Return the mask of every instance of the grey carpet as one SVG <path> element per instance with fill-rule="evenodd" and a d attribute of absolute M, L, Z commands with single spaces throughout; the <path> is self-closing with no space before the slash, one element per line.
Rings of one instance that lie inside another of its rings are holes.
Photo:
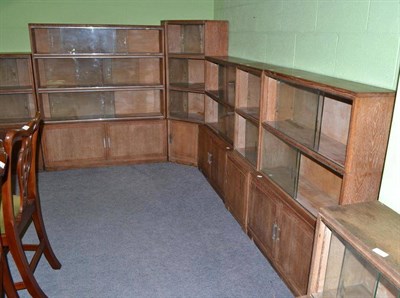
<path fill-rule="evenodd" d="M 60 271 L 53 271 L 43 256 L 35 274 L 44 291 L 51 297 L 294 297 L 256 247 L 225 208 L 221 200 L 196 168 L 169 163 L 142 165 L 46 172 L 39 174 L 39 184 L 45 223 L 50 240 L 57 256 L 63 265 Z M 27 297 L 26 292 L 20 292 L 22 297 Z M 27 237 L 33 237 L 30 230 Z"/>

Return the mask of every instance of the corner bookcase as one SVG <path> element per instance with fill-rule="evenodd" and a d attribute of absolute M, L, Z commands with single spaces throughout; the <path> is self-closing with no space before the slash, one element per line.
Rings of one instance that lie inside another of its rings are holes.
<path fill-rule="evenodd" d="M 160 26 L 69 25 L 54 24 L 29 24 L 39 108 L 46 124 L 42 141 L 45 165 L 49 169 L 118 163 L 166 160 L 165 84 L 164 79 L 164 29 Z"/>
<path fill-rule="evenodd" d="M 165 45 L 166 63 L 166 86 L 168 129 L 169 160 L 187 164 L 197 165 L 198 157 L 198 146 L 199 124 L 203 124 L 206 118 L 205 111 L 206 100 L 205 91 L 205 56 L 214 55 L 227 55 L 228 47 L 228 22 L 224 21 L 202 20 L 169 20 L 161 22 L 165 31 L 166 41 Z"/>

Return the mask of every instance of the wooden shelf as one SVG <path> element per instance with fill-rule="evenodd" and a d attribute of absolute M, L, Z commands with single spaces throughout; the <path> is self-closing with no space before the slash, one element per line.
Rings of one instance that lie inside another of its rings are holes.
<path fill-rule="evenodd" d="M 44 118 L 45 123 L 60 123 L 79 122 L 96 121 L 107 120 L 105 121 L 114 120 L 133 120 L 156 119 L 164 119 L 163 115 L 159 113 L 138 113 L 134 114 L 121 116 L 115 115 L 99 115 L 89 116 L 83 117 L 85 116 L 77 117 L 58 117 Z"/>
<path fill-rule="evenodd" d="M 214 96 L 216 95 L 213 93 L 208 92 L 210 91 L 205 91 L 206 96 L 207 95 L 213 100 L 219 104 L 228 108 L 234 109 L 234 105 L 230 104 L 223 100 L 220 100 L 222 99 L 218 96 Z"/>
<path fill-rule="evenodd" d="M 170 90 L 183 91 L 200 93 L 204 93 L 204 83 L 171 83 L 169 87 Z"/>
<path fill-rule="evenodd" d="M 164 89 L 163 85 L 129 85 L 125 86 L 104 86 L 82 87 L 66 87 L 68 88 L 63 87 L 57 88 L 38 88 L 37 91 L 39 94 L 54 93 L 62 93 L 95 92 L 102 92 L 125 91 L 129 91 L 152 90 L 162 90 Z"/>
<path fill-rule="evenodd" d="M 0 94 L 5 94 L 22 93 L 33 93 L 34 91 L 33 87 L 31 86 L 0 86 Z"/>
<path fill-rule="evenodd" d="M 262 126 L 268 131 L 292 146 L 297 148 L 303 153 L 322 163 L 331 168 L 336 172 L 340 174 L 344 174 L 344 166 L 335 161 L 328 158 L 329 154 L 327 155 L 323 155 L 319 153 L 300 143 L 287 135 L 280 130 L 275 129 L 274 127 L 264 122 Z M 331 147 L 331 152 L 339 152 L 343 147 L 343 145 L 337 142 L 331 141 L 331 145 L 335 146 L 339 149 L 332 150 Z M 328 138 L 323 138 L 326 145 L 330 143 Z M 330 155 L 334 156 L 333 153 Z"/>
<path fill-rule="evenodd" d="M 169 119 L 180 120 L 185 120 L 198 123 L 204 123 L 204 116 L 200 114 L 194 113 L 171 113 L 170 111 L 169 115 Z"/>
<path fill-rule="evenodd" d="M 251 121 L 252 122 L 256 125 L 260 124 L 259 123 L 259 108 L 253 107 L 250 107 L 246 108 L 236 108 L 236 113 L 237 113 L 244 118 Z"/>
<path fill-rule="evenodd" d="M 169 58 L 180 59 L 187 59 L 200 60 L 204 60 L 205 57 L 204 54 L 200 54 L 186 53 L 169 53 L 168 56 Z"/>

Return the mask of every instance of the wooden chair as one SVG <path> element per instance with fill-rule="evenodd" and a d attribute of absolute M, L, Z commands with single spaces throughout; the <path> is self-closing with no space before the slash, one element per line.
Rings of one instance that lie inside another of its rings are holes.
<path fill-rule="evenodd" d="M 3 247 L 2 241 L 0 237 L 0 293 L 0 297 L 4 296 L 5 293 L 9 298 L 18 297 L 18 295 L 14 287 L 7 260 L 5 254 L 6 256 L 6 251 Z M 7 154 L 5 153 L 2 140 L 0 140 L 0 187 L 3 181 L 3 176 L 5 172 L 7 164 Z M 1 200 L 1 194 L 0 197 Z"/>
<path fill-rule="evenodd" d="M 37 113 L 35 119 L 25 125 L 20 129 L 11 130 L 7 132 L 4 142 L 5 151 L 9 158 L 9 162 L 2 187 L 2 207 L 3 205 L 2 222 L 5 228 L 1 232 L 2 241 L 6 252 L 9 251 L 21 276 L 22 281 L 14 283 L 16 290 L 26 289 L 34 297 L 46 297 L 36 280 L 33 274 L 43 253 L 53 269 L 57 269 L 61 268 L 61 264 L 56 257 L 50 245 L 45 229 L 42 217 L 39 196 L 37 188 L 37 171 L 36 167 L 38 134 L 40 125 L 40 114 Z M 23 244 L 23 237 L 32 221 L 39 240 L 39 244 Z M 33 256 L 29 262 L 25 251 L 34 251 Z"/>

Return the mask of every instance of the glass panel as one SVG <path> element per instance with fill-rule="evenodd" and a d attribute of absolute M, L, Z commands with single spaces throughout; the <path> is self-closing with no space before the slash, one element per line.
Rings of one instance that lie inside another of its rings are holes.
<path fill-rule="evenodd" d="M 236 76 L 236 72 L 235 67 L 229 66 L 219 65 L 218 68 L 218 95 L 219 99 L 231 105 L 232 106 L 234 106 L 235 102 L 235 90 Z"/>
<path fill-rule="evenodd" d="M 261 83 L 261 77 L 252 74 L 238 69 L 238 76 L 239 80 L 238 85 L 240 86 L 238 94 L 238 108 L 243 112 L 247 114 L 256 119 L 259 119 L 260 107 Z"/>
<path fill-rule="evenodd" d="M 258 137 L 258 127 L 248 120 L 238 115 L 237 118 L 238 121 L 237 126 L 237 130 L 238 130 L 236 150 L 244 157 L 254 166 L 258 165 L 257 164 L 257 159 Z"/>
<path fill-rule="evenodd" d="M 337 295 L 340 297 L 373 297 L 374 292 L 378 276 L 378 272 L 371 267 L 368 263 L 353 251 L 351 247 L 346 247 L 343 263 L 339 280 Z"/>
<path fill-rule="evenodd" d="M 198 121 L 204 121 L 204 96 L 203 94 L 187 92 L 173 91 L 171 89 L 169 96 L 169 115 L 176 118 L 183 119 Z"/>
<path fill-rule="evenodd" d="M 331 240 L 329 246 L 329 250 L 326 271 L 324 282 L 323 294 L 317 297 L 332 298 L 336 298 L 337 288 L 338 290 L 339 281 L 345 250 L 345 245 L 332 233 Z"/>
<path fill-rule="evenodd" d="M 160 90 L 136 90 L 134 91 L 115 91 L 114 95 L 115 109 L 115 117 L 144 117 L 159 116 L 163 116 L 163 92 Z"/>
<path fill-rule="evenodd" d="M 298 188 L 296 200 L 315 216 L 318 216 L 318 211 L 321 207 L 325 207 L 339 204 L 339 199 L 342 182 L 342 178 L 328 169 L 303 155 L 301 155 Z"/>
<path fill-rule="evenodd" d="M 346 154 L 347 141 L 348 137 L 351 112 L 352 107 L 351 102 L 337 98 L 335 99 L 325 96 L 321 126 L 321 134 L 318 146 L 315 150 L 328 158 L 341 165 L 344 165 Z"/>
<path fill-rule="evenodd" d="M 163 98 L 162 90 L 129 90 L 131 91 L 89 92 L 55 93 L 41 94 L 42 102 L 42 106 L 45 118 L 51 120 L 63 120 L 86 119 L 129 117 L 159 117 L 163 116 L 163 108 L 162 104 Z"/>
<path fill-rule="evenodd" d="M 380 275 L 378 286 L 375 293 L 374 297 L 379 298 L 399 298 L 400 296 L 400 289 L 395 287 L 394 285 L 387 280 L 384 276 Z"/>
<path fill-rule="evenodd" d="M 269 132 L 263 129 L 263 146 L 261 171 L 265 173 L 271 179 L 279 185 L 291 196 L 295 198 L 297 180 L 298 174 L 299 154 L 297 150 L 291 147 L 279 139 Z"/>
<path fill-rule="evenodd" d="M 326 298 L 331 297 L 373 297 L 377 285 L 377 281 L 379 277 L 378 272 L 373 268 L 359 255 L 354 251 L 352 247 L 347 246 L 336 234 L 332 233 L 329 251 L 328 260 L 325 277 L 322 297 Z"/>
<path fill-rule="evenodd" d="M 35 103 L 32 94 L 0 94 L 0 122 L 6 122 L 12 120 L 17 121 L 27 119 L 34 117 L 36 109 Z"/>
<path fill-rule="evenodd" d="M 161 30 L 124 29 L 102 28 L 88 27 L 84 28 L 34 28 L 34 44 L 36 52 L 40 54 L 68 54 L 91 53 L 118 53 L 123 54 L 148 52 L 155 53 L 162 52 L 160 41 L 161 39 Z"/>
<path fill-rule="evenodd" d="M 207 111 L 211 111 L 208 113 L 206 113 L 206 120 L 207 124 L 222 135 L 228 142 L 233 143 L 235 126 L 234 127 L 235 117 L 234 108 L 223 105 L 219 103 L 208 97 L 207 98 Z"/>
<path fill-rule="evenodd" d="M 44 88 L 77 87 L 116 86 L 149 85 L 158 85 L 162 84 L 162 68 L 161 59 L 157 58 L 126 59 L 90 58 L 66 58 L 62 59 L 38 59 L 37 63 L 39 71 L 39 87 Z"/>
<path fill-rule="evenodd" d="M 75 92 L 73 93 L 56 93 L 42 94 L 42 106 L 43 104 L 44 118 L 52 120 L 65 120 L 84 119 L 113 117 L 115 117 L 114 100 L 114 92 Z"/>
<path fill-rule="evenodd" d="M 168 49 L 170 53 L 200 54 L 204 53 L 204 25 L 187 25 L 168 25 Z"/>
<path fill-rule="evenodd" d="M 30 60 L 23 58 L 0 58 L 0 89 L 5 90 L 10 89 L 27 88 L 31 88 L 32 84 L 30 80 L 30 71 L 29 64 Z"/>
<path fill-rule="evenodd" d="M 195 90 L 204 91 L 204 60 L 188 59 L 174 59 L 170 58 L 169 61 L 169 82 L 171 86 Z"/>
<path fill-rule="evenodd" d="M 268 124 L 308 147 L 313 149 L 318 142 L 321 115 L 322 99 L 318 92 L 304 89 L 281 82 L 277 82 L 277 87 L 275 103 L 275 112 L 274 119 L 269 119 L 273 121 L 268 121 Z"/>
<path fill-rule="evenodd" d="M 218 106 L 218 126 L 219 132 L 223 135 L 231 142 L 233 142 L 234 136 L 234 109 L 232 108 L 226 107 L 220 104 Z"/>

